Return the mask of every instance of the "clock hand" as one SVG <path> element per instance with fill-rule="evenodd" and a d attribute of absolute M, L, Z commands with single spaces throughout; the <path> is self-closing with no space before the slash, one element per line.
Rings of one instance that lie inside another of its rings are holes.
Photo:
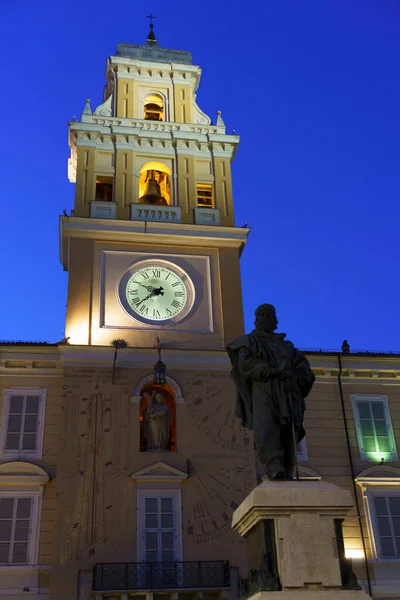
<path fill-rule="evenodd" d="M 143 302 L 152 297 L 155 295 L 154 292 L 154 290 L 152 290 L 151 293 L 141 300 L 136 306 L 136 308 Z"/>
<path fill-rule="evenodd" d="M 135 280 L 131 280 L 138 285 L 139 285 L 143 287 L 149 291 L 151 292 L 154 289 L 153 286 L 147 286 L 141 283 L 142 282 L 138 282 Z"/>
<path fill-rule="evenodd" d="M 153 294 L 157 296 L 160 295 L 164 295 L 164 292 L 163 287 L 160 286 L 159 288 L 153 288 Z"/>

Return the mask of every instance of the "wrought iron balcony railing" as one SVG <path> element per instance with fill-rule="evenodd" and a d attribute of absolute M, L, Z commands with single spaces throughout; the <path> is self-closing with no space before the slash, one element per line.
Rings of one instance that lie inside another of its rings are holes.
<path fill-rule="evenodd" d="M 144 562 L 134 563 L 99 563 L 95 565 L 93 573 L 93 592 L 118 591 L 153 590 L 206 589 L 221 589 L 230 587 L 230 569 L 228 561 L 190 561 L 182 562 L 148 563 Z"/>

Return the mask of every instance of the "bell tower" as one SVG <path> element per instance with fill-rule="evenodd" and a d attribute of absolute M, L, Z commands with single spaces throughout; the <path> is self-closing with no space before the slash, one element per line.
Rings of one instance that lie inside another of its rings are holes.
<path fill-rule="evenodd" d="M 71 344 L 109 346 L 113 339 L 123 337 L 131 347 L 149 347 L 157 336 L 166 346 L 193 349 L 221 350 L 243 330 L 239 261 L 249 230 L 235 227 L 230 166 L 240 139 L 234 135 L 228 135 L 219 110 L 214 124 L 195 102 L 202 69 L 192 63 L 191 53 L 159 47 L 152 25 L 145 45 L 119 44 L 115 55 L 107 59 L 103 103 L 93 111 L 87 99 L 80 122 L 69 122 L 69 179 L 76 184 L 74 208 L 70 216 L 62 216 L 60 226 L 61 262 L 69 274 L 67 313 L 65 334 Z"/>

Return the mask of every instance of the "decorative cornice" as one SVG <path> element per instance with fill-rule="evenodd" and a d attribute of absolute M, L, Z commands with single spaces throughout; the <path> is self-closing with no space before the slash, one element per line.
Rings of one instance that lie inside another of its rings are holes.
<path fill-rule="evenodd" d="M 165 244 L 167 235 L 168 243 L 180 246 L 187 246 L 190 241 L 196 241 L 196 246 L 209 247 L 221 247 L 242 248 L 245 243 L 250 232 L 249 228 L 207 225 L 201 225 L 154 222 L 72 217 L 60 216 L 60 260 L 65 270 L 68 270 L 66 241 L 72 237 L 90 239 L 98 241 L 131 242 L 151 244 Z"/>

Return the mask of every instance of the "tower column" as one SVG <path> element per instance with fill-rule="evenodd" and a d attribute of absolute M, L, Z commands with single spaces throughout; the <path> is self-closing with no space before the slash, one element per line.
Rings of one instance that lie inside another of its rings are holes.
<path fill-rule="evenodd" d="M 114 198 L 117 203 L 116 214 L 117 219 L 130 219 L 130 204 L 135 201 L 134 182 L 137 178 L 132 175 L 134 167 L 135 153 L 131 150 L 122 149 L 117 147 L 115 159 L 115 187 Z"/>
<path fill-rule="evenodd" d="M 230 162 L 228 158 L 214 156 L 213 161 L 215 180 L 215 207 L 220 210 L 220 224 L 226 226 L 234 226 L 233 203 Z"/>
<path fill-rule="evenodd" d="M 77 149 L 77 162 L 76 185 L 76 191 L 74 213 L 75 216 L 84 217 L 90 217 L 90 202 L 95 199 L 95 154 L 96 150 L 94 147 L 78 146 Z"/>
<path fill-rule="evenodd" d="M 181 155 L 177 154 L 178 187 L 178 202 L 182 209 L 182 221 L 185 223 L 193 223 L 193 210 L 197 205 L 197 201 L 195 179 L 195 163 L 194 156 L 188 155 Z"/>

